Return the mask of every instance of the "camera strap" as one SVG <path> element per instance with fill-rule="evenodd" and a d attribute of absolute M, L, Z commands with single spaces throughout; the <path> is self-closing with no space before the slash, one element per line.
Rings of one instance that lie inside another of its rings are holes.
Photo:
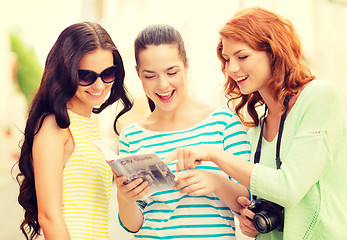
<path fill-rule="evenodd" d="M 277 169 L 279 169 L 281 165 L 280 156 L 280 149 L 281 141 L 284 125 L 284 121 L 285 121 L 288 110 L 288 106 L 289 98 L 286 98 L 284 102 L 285 110 L 281 117 L 279 129 L 278 134 L 276 149 L 276 163 Z M 261 129 L 258 142 L 256 151 L 254 157 L 254 163 L 259 163 L 260 159 L 262 142 L 263 136 L 263 132 L 264 126 L 266 119 L 266 115 L 268 108 L 266 104 L 265 107 L 264 119 L 261 126 Z"/>
<path fill-rule="evenodd" d="M 288 97 L 286 97 L 284 101 L 284 104 L 285 110 L 281 117 L 279 129 L 278 134 L 276 149 L 276 163 L 277 169 L 280 169 L 280 167 L 282 163 L 280 160 L 280 149 L 281 141 L 284 125 L 284 124 L 288 110 L 288 103 L 290 98 Z M 267 105 L 265 103 L 265 109 L 263 123 L 262 121 L 261 128 L 259 138 L 255 154 L 254 155 L 254 164 L 259 163 L 260 159 L 262 142 L 263 137 L 263 133 L 264 125 L 266 120 L 266 116 L 268 109 Z M 256 198 L 256 196 L 253 196 L 253 198 Z"/>

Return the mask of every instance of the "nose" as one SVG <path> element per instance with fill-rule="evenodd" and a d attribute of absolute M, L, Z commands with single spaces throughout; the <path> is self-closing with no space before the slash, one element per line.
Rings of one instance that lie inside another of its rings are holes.
<path fill-rule="evenodd" d="M 226 73 L 230 76 L 232 76 L 240 70 L 240 66 L 239 66 L 238 62 L 230 59 L 228 63 L 227 61 L 226 68 Z"/>
<path fill-rule="evenodd" d="M 98 90 L 100 90 L 104 88 L 104 84 L 105 84 L 102 80 L 100 76 L 96 79 L 96 80 L 92 85 L 93 89 Z"/>
<path fill-rule="evenodd" d="M 164 76 L 159 76 L 158 84 L 158 88 L 162 90 L 164 90 L 169 86 L 169 82 L 167 78 Z"/>

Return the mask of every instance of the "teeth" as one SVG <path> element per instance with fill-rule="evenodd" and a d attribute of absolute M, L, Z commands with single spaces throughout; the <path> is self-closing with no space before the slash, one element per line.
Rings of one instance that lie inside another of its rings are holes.
<path fill-rule="evenodd" d="M 171 91 L 172 92 L 163 93 L 159 94 L 161 93 L 157 93 L 159 96 L 164 97 L 168 96 L 173 92 Z"/>
<path fill-rule="evenodd" d="M 234 78 L 235 81 L 239 81 L 243 80 L 247 78 L 247 76 L 242 76 L 240 77 Z"/>
<path fill-rule="evenodd" d="M 91 94 L 93 96 L 99 96 L 103 93 L 101 92 L 95 93 L 89 92 L 89 94 Z"/>

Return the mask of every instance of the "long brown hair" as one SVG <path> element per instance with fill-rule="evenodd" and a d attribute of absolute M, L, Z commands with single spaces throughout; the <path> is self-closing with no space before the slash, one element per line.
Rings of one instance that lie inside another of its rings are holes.
<path fill-rule="evenodd" d="M 267 88 L 277 103 L 284 109 L 284 99 L 296 94 L 299 87 L 304 85 L 316 78 L 311 73 L 307 66 L 303 64 L 300 39 L 294 30 L 292 23 L 288 20 L 270 11 L 260 8 L 247 8 L 240 11 L 221 28 L 220 33 L 221 37 L 223 37 L 247 43 L 250 47 L 258 51 L 266 51 L 271 57 L 270 61 L 272 77 L 267 84 Z M 225 67 L 225 60 L 222 55 L 223 45 L 220 38 L 217 48 L 217 55 L 221 62 L 221 68 L 226 77 L 226 81 L 224 87 L 229 104 L 237 99 L 235 110 L 245 125 L 249 127 L 253 127 L 259 125 L 259 117 L 256 108 L 264 104 L 263 100 L 257 91 L 247 95 L 243 95 L 236 83 L 231 77 L 227 75 Z M 247 107 L 247 111 L 252 120 L 249 121 L 245 119 L 243 112 L 244 107 Z"/>
<path fill-rule="evenodd" d="M 117 70 L 116 79 L 111 88 L 109 96 L 103 104 L 98 108 L 93 109 L 93 113 L 99 113 L 104 109 L 113 103 L 119 100 L 123 103 L 123 109 L 116 115 L 114 123 L 114 130 L 117 134 L 116 124 L 119 117 L 132 108 L 132 103 L 129 98 L 128 93 L 124 85 L 124 77 L 125 73 L 121 56 L 111 38 L 104 28 L 97 23 L 83 22 L 71 25 L 62 31 L 47 57 L 45 67 L 40 86 L 33 100 L 30 108 L 25 130 L 23 143 L 18 164 L 20 172 L 17 176 L 17 180 L 20 186 L 18 201 L 25 211 L 23 221 L 20 228 L 27 239 L 33 239 L 40 235 L 40 226 L 38 220 L 38 211 L 34 176 L 32 152 L 34 137 L 41 128 L 44 118 L 50 114 L 54 114 L 57 124 L 61 128 L 68 128 L 70 124 L 70 120 L 68 114 L 66 104 L 75 94 L 78 86 L 78 64 L 81 58 L 88 53 L 99 48 L 112 51 L 114 64 L 117 65 Z"/>

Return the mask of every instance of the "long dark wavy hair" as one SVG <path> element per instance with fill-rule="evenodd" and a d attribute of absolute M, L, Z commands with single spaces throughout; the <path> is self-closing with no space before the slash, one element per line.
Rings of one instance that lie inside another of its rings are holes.
<path fill-rule="evenodd" d="M 163 44 L 176 45 L 178 49 L 179 55 L 185 66 L 187 62 L 186 52 L 183 39 L 181 35 L 178 30 L 171 26 L 166 24 L 154 24 L 148 26 L 141 31 L 136 38 L 134 43 L 134 47 L 136 64 L 138 70 L 140 65 L 139 57 L 139 53 L 144 50 L 150 45 L 158 46 Z M 155 108 L 155 104 L 151 99 L 147 97 L 149 105 L 151 112 L 153 112 Z"/>
<path fill-rule="evenodd" d="M 268 82 L 266 86 L 278 104 L 284 109 L 284 99 L 294 95 L 298 92 L 298 88 L 315 79 L 308 68 L 304 65 L 302 57 L 300 39 L 294 30 L 294 28 L 290 21 L 270 11 L 260 8 L 247 8 L 240 11 L 221 28 L 220 32 L 220 36 L 244 42 L 257 51 L 266 51 L 271 57 L 271 69 L 272 77 Z M 225 67 L 225 60 L 222 55 L 223 45 L 220 38 L 217 48 L 217 55 L 221 62 L 221 67 L 227 79 L 224 87 L 226 95 L 229 98 L 228 105 L 234 100 L 239 100 L 235 109 L 243 123 L 250 128 L 259 125 L 259 117 L 256 108 L 264 104 L 263 99 L 257 91 L 247 95 L 243 95 L 236 83 L 231 77 L 227 75 Z M 243 107 L 247 107 L 247 111 L 252 120 L 246 122 L 243 112 Z"/>
<path fill-rule="evenodd" d="M 114 64 L 117 65 L 116 79 L 111 88 L 109 97 L 105 101 L 99 108 L 93 108 L 93 113 L 97 114 L 110 105 L 119 100 L 123 103 L 123 107 L 120 112 L 116 115 L 113 128 L 118 135 L 116 124 L 119 117 L 131 109 L 133 105 L 129 95 L 124 85 L 124 81 L 125 73 L 122 59 L 116 47 L 111 38 L 104 28 L 96 23 L 84 22 L 71 25 L 62 31 L 48 55 L 46 61 L 41 83 L 30 107 L 25 129 L 24 138 L 18 163 L 20 172 L 16 178 L 20 186 L 18 201 L 25 211 L 24 215 L 24 219 L 20 226 L 21 230 L 27 239 L 33 239 L 40 235 L 41 229 L 38 220 L 38 211 L 34 177 L 32 150 L 34 137 L 40 129 L 46 116 L 50 114 L 54 114 L 58 126 L 63 129 L 68 128 L 70 124 L 70 121 L 67 110 L 67 102 L 75 95 L 78 85 L 78 64 L 83 56 L 97 49 L 112 50 Z"/>

